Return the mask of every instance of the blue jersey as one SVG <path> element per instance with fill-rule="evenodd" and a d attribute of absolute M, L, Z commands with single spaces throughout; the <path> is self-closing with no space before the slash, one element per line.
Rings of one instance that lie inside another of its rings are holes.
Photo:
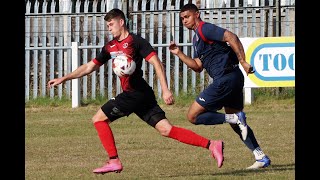
<path fill-rule="evenodd" d="M 195 32 L 193 39 L 194 54 L 194 58 L 198 58 L 201 60 L 203 67 L 213 79 L 219 78 L 227 72 L 230 68 L 239 63 L 239 62 L 233 50 L 227 43 L 222 41 L 224 33 L 226 29 L 220 27 L 213 24 L 202 21 L 200 21 L 199 25 Z"/>

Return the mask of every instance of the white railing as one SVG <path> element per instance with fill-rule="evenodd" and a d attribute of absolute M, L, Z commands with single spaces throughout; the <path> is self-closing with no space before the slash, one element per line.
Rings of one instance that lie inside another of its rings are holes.
<path fill-rule="evenodd" d="M 112 38 L 105 28 L 104 16 L 106 11 L 114 7 L 131 12 L 128 16 L 130 31 L 146 38 L 156 50 L 160 59 L 165 66 L 169 87 L 177 96 L 181 93 L 192 93 L 203 90 L 211 80 L 205 72 L 198 74 L 190 70 L 170 53 L 167 46 L 171 40 L 178 41 L 183 47 L 183 51 L 190 55 L 194 53 L 191 47 L 191 38 L 193 33 L 180 25 L 179 18 L 180 0 L 159 1 L 155 0 L 111 1 L 80 1 L 70 4 L 68 0 L 60 0 L 60 4 L 55 1 L 44 1 L 26 2 L 25 25 L 25 100 L 34 99 L 41 97 L 59 98 L 66 97 L 70 99 L 73 95 L 71 81 L 58 86 L 57 89 L 46 89 L 46 82 L 50 79 L 62 76 L 72 71 L 73 42 L 78 42 L 78 48 L 79 64 L 83 64 L 95 57 L 107 40 Z M 269 0 L 267 6 L 263 0 L 260 4 L 245 0 L 240 8 L 239 0 L 232 1 L 228 0 L 215 1 L 211 3 L 204 3 L 210 1 L 200 0 L 200 6 L 201 16 L 207 21 L 217 24 L 234 32 L 240 37 L 272 37 L 277 29 L 281 29 L 281 36 L 295 36 L 295 9 L 289 0 L 287 5 L 282 2 L 281 28 L 277 27 L 278 23 L 274 21 L 278 15 L 275 4 L 276 0 Z M 84 99 L 89 98 L 95 99 L 98 95 L 108 99 L 121 92 L 119 79 L 114 76 L 110 65 L 102 66 L 98 71 L 79 80 L 80 88 L 79 97 Z M 143 68 L 143 76 L 160 98 L 161 92 L 159 81 L 153 81 L 155 78 L 152 66 L 144 63 Z M 251 97 L 252 91 L 245 89 L 245 96 Z M 247 103 L 251 102 L 250 98 L 245 98 Z M 128 2 L 129 6 L 125 6 L 124 2 Z M 184 4 L 189 1 L 183 0 Z"/>

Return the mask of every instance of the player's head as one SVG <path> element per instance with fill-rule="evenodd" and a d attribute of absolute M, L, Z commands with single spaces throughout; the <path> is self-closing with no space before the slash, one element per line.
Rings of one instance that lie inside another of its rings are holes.
<path fill-rule="evenodd" d="M 188 4 L 186 4 L 181 8 L 180 13 L 180 17 L 182 21 L 183 25 L 189 29 L 195 29 L 196 21 L 199 21 L 200 19 L 200 15 L 198 7 L 194 4 L 190 3 Z"/>
<path fill-rule="evenodd" d="M 115 8 L 106 13 L 104 19 L 107 23 L 107 27 L 108 31 L 110 31 L 113 36 L 116 37 L 120 36 L 120 32 L 121 33 L 123 29 L 126 29 L 126 19 L 124 13 L 119 9 Z"/>

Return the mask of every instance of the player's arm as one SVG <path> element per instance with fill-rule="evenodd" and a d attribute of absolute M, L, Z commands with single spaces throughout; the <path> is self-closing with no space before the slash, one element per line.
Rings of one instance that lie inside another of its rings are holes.
<path fill-rule="evenodd" d="M 83 76 L 87 75 L 96 70 L 101 66 L 96 64 L 92 61 L 91 61 L 78 67 L 77 69 L 70 73 L 62 77 L 50 80 L 47 85 L 48 85 L 49 88 L 60 84 L 68 80 L 69 80 L 82 77 Z"/>
<path fill-rule="evenodd" d="M 198 58 L 192 59 L 192 58 L 188 56 L 184 53 L 180 49 L 176 44 L 177 43 L 171 42 L 169 46 L 169 49 L 171 53 L 178 56 L 180 60 L 184 62 L 187 66 L 196 72 L 201 72 L 203 69 L 201 60 Z"/>
<path fill-rule="evenodd" d="M 246 62 L 246 59 L 244 49 L 242 44 L 240 40 L 237 35 L 227 30 L 225 30 L 223 37 L 223 41 L 228 42 L 230 46 L 233 50 L 237 56 L 238 59 L 240 63 L 243 67 L 247 74 L 252 73 L 254 73 L 253 68 L 251 65 Z"/>
<path fill-rule="evenodd" d="M 159 59 L 157 55 L 154 55 L 147 61 L 153 65 L 156 72 L 156 74 L 160 82 L 160 85 L 163 93 L 162 94 L 164 100 L 166 104 L 170 105 L 174 103 L 174 98 L 172 93 L 168 88 L 167 80 L 166 77 L 163 65 Z"/>
<path fill-rule="evenodd" d="M 77 69 L 70 73 L 60 78 L 53 79 L 49 81 L 48 82 L 47 84 L 48 88 L 58 85 L 68 80 L 69 80 L 82 77 L 89 74 L 94 71 L 96 70 L 102 65 L 109 59 L 111 58 L 110 53 L 107 52 L 105 46 L 103 46 L 100 52 L 97 56 L 97 57 L 93 59 L 87 63 L 80 66 Z"/>
<path fill-rule="evenodd" d="M 156 72 L 157 78 L 159 79 L 161 88 L 162 90 L 162 97 L 166 104 L 170 105 L 174 103 L 174 98 L 170 90 L 169 90 L 163 65 L 155 52 L 155 51 L 149 42 L 140 36 L 133 36 L 133 37 L 136 42 L 137 48 L 140 54 L 145 60 L 153 65 Z"/>
<path fill-rule="evenodd" d="M 245 58 L 245 54 L 243 46 L 237 35 L 227 30 L 225 30 L 223 38 L 223 41 L 228 42 L 232 49 L 233 49 L 237 56 L 239 61 L 241 64 L 246 61 Z"/>

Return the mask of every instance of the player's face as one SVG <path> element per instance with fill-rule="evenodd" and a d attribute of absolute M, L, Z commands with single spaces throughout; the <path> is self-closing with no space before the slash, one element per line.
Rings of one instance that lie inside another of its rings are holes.
<path fill-rule="evenodd" d="M 116 18 L 114 19 L 109 20 L 111 21 L 107 21 L 106 26 L 107 24 L 107 29 L 113 36 L 114 37 L 118 37 L 120 36 L 123 29 L 123 25 L 121 24 L 124 24 L 120 22 L 124 20 L 120 19 L 116 19 Z"/>
<path fill-rule="evenodd" d="M 180 17 L 184 26 L 189 29 L 192 30 L 196 28 L 196 19 L 200 18 L 199 17 L 199 13 L 198 11 L 196 12 L 191 11 L 187 10 L 188 11 L 184 11 L 180 13 Z"/>

